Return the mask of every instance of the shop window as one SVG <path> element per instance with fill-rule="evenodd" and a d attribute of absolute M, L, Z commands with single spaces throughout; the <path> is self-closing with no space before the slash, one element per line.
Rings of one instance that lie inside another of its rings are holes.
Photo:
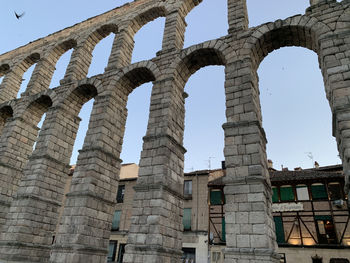
<path fill-rule="evenodd" d="M 120 244 L 119 248 L 118 255 L 117 263 L 122 263 L 123 261 L 123 259 L 125 251 L 125 245 L 127 244 Z"/>
<path fill-rule="evenodd" d="M 185 180 L 184 183 L 184 196 L 187 197 L 191 197 L 192 195 L 192 180 Z"/>
<path fill-rule="evenodd" d="M 195 263 L 196 261 L 195 262 L 196 253 L 195 248 L 182 248 L 183 254 L 182 259 L 182 263 Z"/>
<path fill-rule="evenodd" d="M 325 185 L 320 183 L 318 184 L 314 184 L 311 186 L 312 198 L 314 200 L 319 200 L 328 199 L 328 197 Z"/>
<path fill-rule="evenodd" d="M 210 193 L 210 204 L 213 205 L 220 205 L 225 203 L 224 200 L 222 191 L 218 189 L 214 189 L 216 190 L 211 190 Z"/>
<path fill-rule="evenodd" d="M 289 185 L 287 186 L 282 186 L 280 187 L 281 201 L 293 201 L 295 200 L 294 196 L 293 187 Z"/>
<path fill-rule="evenodd" d="M 186 231 L 190 231 L 191 229 L 191 225 L 192 209 L 190 208 L 186 208 L 184 209 L 183 222 L 184 230 Z"/>
<path fill-rule="evenodd" d="M 116 212 L 115 210 L 114 217 L 112 223 L 112 230 L 114 231 L 118 231 L 119 229 L 120 222 L 121 212 L 122 211 L 118 210 Z"/>
<path fill-rule="evenodd" d="M 109 247 L 107 259 L 107 262 L 113 262 L 115 261 L 116 253 L 117 243 L 119 242 L 115 241 L 110 241 L 109 243 Z"/>
<path fill-rule="evenodd" d="M 330 200 L 339 200 L 343 199 L 342 190 L 341 185 L 338 183 L 329 183 L 328 186 L 328 188 Z"/>
<path fill-rule="evenodd" d="M 120 185 L 118 186 L 117 199 L 117 203 L 123 203 L 124 201 L 125 189 L 125 185 Z"/>
<path fill-rule="evenodd" d="M 319 216 L 315 216 L 315 220 L 317 228 L 318 242 L 320 244 L 337 244 L 337 241 L 335 229 L 333 222 L 332 217 L 327 215 L 317 215 Z"/>
<path fill-rule="evenodd" d="M 285 236 L 283 224 L 282 217 L 278 216 L 275 216 L 274 218 L 276 233 L 277 244 L 281 244 L 285 243 Z"/>
<path fill-rule="evenodd" d="M 276 187 L 272 187 L 272 202 L 275 203 L 279 201 L 278 192 L 278 188 Z"/>
<path fill-rule="evenodd" d="M 305 185 L 297 185 L 296 188 L 297 198 L 299 201 L 310 200 L 308 189 L 309 188 Z"/>

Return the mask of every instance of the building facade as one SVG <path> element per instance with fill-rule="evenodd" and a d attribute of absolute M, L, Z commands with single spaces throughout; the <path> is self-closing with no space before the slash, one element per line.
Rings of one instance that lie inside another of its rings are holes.
<path fill-rule="evenodd" d="M 269 168 L 273 192 L 273 203 L 272 207 L 278 245 L 278 252 L 281 256 L 281 263 L 348 263 L 350 259 L 350 216 L 346 193 L 344 191 L 344 177 L 341 165 L 335 165 L 304 170 L 300 168 L 290 171 L 286 169 L 279 171 Z M 183 262 L 198 263 L 224 263 L 224 250 L 226 246 L 226 228 L 224 207 L 225 203 L 224 185 L 225 167 L 222 169 L 196 171 L 184 174 L 184 200 L 183 222 L 184 234 L 182 247 L 183 253 Z M 122 165 L 120 182 L 116 199 L 117 203 L 112 228 L 108 261 L 122 263 L 123 256 L 131 221 L 133 196 L 135 192 L 133 188 L 136 184 L 138 168 L 136 164 Z"/>

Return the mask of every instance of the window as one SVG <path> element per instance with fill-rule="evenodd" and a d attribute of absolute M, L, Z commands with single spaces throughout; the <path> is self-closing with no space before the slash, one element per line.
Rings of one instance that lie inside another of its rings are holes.
<path fill-rule="evenodd" d="M 279 201 L 278 192 L 278 188 L 276 187 L 272 187 L 272 202 L 275 203 Z"/>
<path fill-rule="evenodd" d="M 337 241 L 335 229 L 333 222 L 332 217 L 328 215 L 316 215 L 315 218 L 317 232 L 318 238 L 318 243 L 321 244 L 337 244 Z"/>
<path fill-rule="evenodd" d="M 216 190 L 211 190 L 210 193 L 210 204 L 213 205 L 220 205 L 225 203 L 224 201 L 224 197 L 222 191 L 218 189 L 214 189 Z"/>
<path fill-rule="evenodd" d="M 191 221 L 192 213 L 191 208 L 186 208 L 184 209 L 183 222 L 184 230 L 187 231 L 191 230 Z"/>
<path fill-rule="evenodd" d="M 334 183 L 329 183 L 328 186 L 330 200 L 339 200 L 343 199 L 341 186 L 340 185 L 340 184 L 336 182 Z"/>
<path fill-rule="evenodd" d="M 285 237 L 283 224 L 282 217 L 278 216 L 275 216 L 274 219 L 276 232 L 276 236 L 277 242 L 278 244 L 285 243 Z"/>
<path fill-rule="evenodd" d="M 297 199 L 300 201 L 306 200 L 310 200 L 309 196 L 308 187 L 305 185 L 297 185 L 296 187 Z"/>
<path fill-rule="evenodd" d="M 185 197 L 193 196 L 192 195 L 192 180 L 185 180 L 184 183 L 184 193 Z"/>
<path fill-rule="evenodd" d="M 120 244 L 119 248 L 118 257 L 117 263 L 121 263 L 123 262 L 123 258 L 125 251 L 125 244 Z"/>
<path fill-rule="evenodd" d="M 280 187 L 281 201 L 293 201 L 295 200 L 294 197 L 293 187 L 289 185 L 285 186 L 282 186 Z"/>
<path fill-rule="evenodd" d="M 114 231 L 118 231 L 119 229 L 120 222 L 121 212 L 122 211 L 118 210 L 116 212 L 115 210 L 114 217 L 112 223 L 112 230 Z"/>
<path fill-rule="evenodd" d="M 117 199 L 117 203 L 123 203 L 124 199 L 125 191 L 125 185 L 120 185 L 118 186 Z"/>
<path fill-rule="evenodd" d="M 195 248 L 182 248 L 183 254 L 182 259 L 182 263 L 193 263 L 197 262 L 195 260 Z"/>
<path fill-rule="evenodd" d="M 311 187 L 312 197 L 313 200 L 318 200 L 327 199 L 328 197 L 326 189 L 324 184 L 318 183 L 317 184 L 313 184 Z"/>
<path fill-rule="evenodd" d="M 107 257 L 107 262 L 114 262 L 115 260 L 116 255 L 117 241 L 110 241 L 109 244 L 108 256 Z"/>

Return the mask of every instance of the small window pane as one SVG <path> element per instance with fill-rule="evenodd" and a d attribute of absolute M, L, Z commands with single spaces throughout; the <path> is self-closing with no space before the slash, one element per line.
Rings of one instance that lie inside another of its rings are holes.
<path fill-rule="evenodd" d="M 279 201 L 278 192 L 278 188 L 276 187 L 272 187 L 273 194 L 272 197 L 272 202 L 275 203 Z"/>
<path fill-rule="evenodd" d="M 118 186 L 117 199 L 117 203 L 123 203 L 124 199 L 125 191 L 125 185 L 120 185 Z"/>
<path fill-rule="evenodd" d="M 219 205 L 224 204 L 222 196 L 222 191 L 220 190 L 211 190 L 210 193 L 210 204 L 213 205 Z"/>
<path fill-rule="evenodd" d="M 108 253 L 107 262 L 111 262 L 115 261 L 116 254 L 117 242 L 118 241 L 110 241 L 109 244 L 109 248 Z"/>
<path fill-rule="evenodd" d="M 326 185 L 320 184 L 315 184 L 311 186 L 312 198 L 315 200 L 323 199 L 327 199 L 328 198 L 327 193 L 325 186 Z"/>
<path fill-rule="evenodd" d="M 307 186 L 305 185 L 298 185 L 296 188 L 297 196 L 298 200 L 310 200 Z"/>
<path fill-rule="evenodd" d="M 183 220 L 184 230 L 191 230 L 191 219 L 192 213 L 191 208 L 185 208 L 184 211 Z"/>
<path fill-rule="evenodd" d="M 341 186 L 340 185 L 339 183 L 330 183 L 329 185 L 328 183 L 328 188 L 331 201 L 332 200 L 338 200 L 343 199 Z"/>
<path fill-rule="evenodd" d="M 281 201 L 294 201 L 294 194 L 292 186 L 282 186 L 281 188 L 280 186 Z"/>
<path fill-rule="evenodd" d="M 185 181 L 184 182 L 184 195 L 192 195 L 192 180 L 187 180 Z"/>
<path fill-rule="evenodd" d="M 119 210 L 117 211 L 115 211 L 115 212 L 112 224 L 112 230 L 116 231 L 119 230 L 119 226 L 120 222 L 121 211 Z"/>

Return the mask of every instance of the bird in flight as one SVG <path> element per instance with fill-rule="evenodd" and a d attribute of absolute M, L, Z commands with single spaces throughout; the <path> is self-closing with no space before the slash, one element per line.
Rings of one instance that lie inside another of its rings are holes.
<path fill-rule="evenodd" d="M 21 13 L 23 14 L 19 14 L 15 11 L 14 11 L 16 18 L 19 19 L 23 16 L 24 16 L 25 12 Z"/>

